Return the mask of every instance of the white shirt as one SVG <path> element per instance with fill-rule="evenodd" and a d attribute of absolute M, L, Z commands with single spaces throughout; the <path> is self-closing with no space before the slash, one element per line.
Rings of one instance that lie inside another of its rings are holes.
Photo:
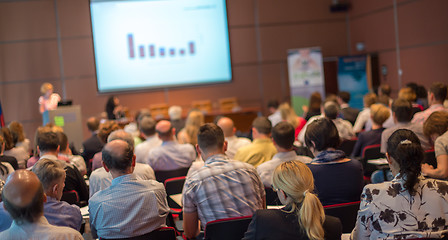
<path fill-rule="evenodd" d="M 110 186 L 113 178 L 110 173 L 105 170 L 103 166 L 93 171 L 90 176 L 89 181 L 89 197 L 91 197 L 97 192 L 105 189 Z M 156 180 L 155 175 L 153 169 L 149 165 L 140 163 L 136 163 L 135 167 L 133 172 L 137 179 L 144 180 Z"/>
<path fill-rule="evenodd" d="M 154 135 L 149 137 L 143 142 L 139 144 L 135 147 L 135 151 L 134 153 L 136 156 L 136 162 L 141 163 L 147 164 L 148 162 L 148 155 L 150 151 L 156 147 L 160 146 L 162 144 L 162 140 L 156 135 L 158 134 L 154 134 Z"/>
<path fill-rule="evenodd" d="M 44 96 L 40 96 L 38 100 L 38 102 L 41 106 L 43 103 L 44 107 L 44 111 L 53 110 L 57 109 L 58 103 L 61 99 L 61 97 L 56 93 L 52 93 L 49 98 L 50 99 L 45 99 Z"/>
<path fill-rule="evenodd" d="M 356 132 L 360 132 L 363 128 L 367 122 L 370 118 L 370 108 L 365 108 L 359 113 L 354 125 L 353 130 L 356 134 Z"/>
<path fill-rule="evenodd" d="M 265 187 L 271 187 L 272 183 L 272 178 L 275 168 L 284 162 L 297 160 L 304 163 L 308 163 L 312 161 L 313 160 L 309 157 L 305 156 L 299 156 L 294 152 L 296 151 L 291 151 L 287 152 L 280 152 L 274 155 L 272 159 L 268 161 L 263 163 L 257 167 L 257 171 Z"/>
<path fill-rule="evenodd" d="M 305 143 L 304 136 L 305 138 L 305 133 L 308 125 L 312 123 L 314 121 L 321 118 L 325 117 L 322 113 L 321 115 L 317 115 L 312 117 L 308 120 L 303 128 L 300 132 L 297 138 L 297 140 L 303 144 Z"/>
<path fill-rule="evenodd" d="M 282 119 L 281 114 L 279 110 L 276 110 L 273 114 L 269 115 L 268 118 L 271 122 L 273 128 L 276 124 L 277 124 L 282 121 Z"/>
<path fill-rule="evenodd" d="M 67 227 L 54 226 L 49 224 L 46 218 L 43 216 L 33 223 L 26 223 L 18 226 L 14 220 L 10 228 L 0 233 L 0 239 L 28 240 L 32 239 L 33 240 L 83 240 L 82 235 L 77 231 L 71 228 Z"/>
<path fill-rule="evenodd" d="M 238 149 L 242 147 L 250 144 L 251 142 L 249 139 L 241 137 L 238 137 L 234 135 L 235 136 L 227 137 L 224 139 L 228 142 L 227 149 L 227 150 L 225 154 L 231 159 L 233 159 Z"/>
<path fill-rule="evenodd" d="M 148 155 L 148 164 L 156 171 L 163 170 L 161 171 L 175 170 L 181 168 L 186 168 L 190 167 L 192 163 L 196 158 L 196 153 L 194 147 L 190 144 L 180 144 L 175 141 L 167 141 L 162 143 L 162 145 L 151 150 Z"/>
<path fill-rule="evenodd" d="M 346 120 L 344 120 L 340 118 L 335 118 L 337 119 L 332 120 L 336 127 L 338 131 L 340 139 L 343 140 L 348 140 L 354 137 L 355 135 L 355 131 L 354 133 L 353 128 L 350 122 Z"/>

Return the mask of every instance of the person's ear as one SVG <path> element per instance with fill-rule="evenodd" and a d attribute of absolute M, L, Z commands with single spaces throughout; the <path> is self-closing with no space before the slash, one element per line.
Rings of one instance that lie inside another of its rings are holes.
<path fill-rule="evenodd" d="M 55 193 L 57 193 L 60 186 L 58 185 L 60 184 L 55 184 L 52 188 L 52 194 L 55 195 L 57 194 Z"/>
<path fill-rule="evenodd" d="M 202 152 L 198 144 L 196 144 L 195 147 L 198 154 L 200 157 L 202 154 Z"/>
<path fill-rule="evenodd" d="M 106 171 L 107 172 L 109 172 L 110 171 L 104 162 L 102 160 L 101 164 L 102 162 L 102 165 Z"/>
<path fill-rule="evenodd" d="M 226 152 L 228 148 L 228 142 L 226 141 L 224 141 L 223 146 L 223 152 Z"/>
<path fill-rule="evenodd" d="M 59 153 L 60 151 L 60 147 L 59 144 L 56 151 Z"/>
<path fill-rule="evenodd" d="M 135 167 L 136 163 L 136 155 L 134 154 L 132 158 L 132 167 Z"/>
<path fill-rule="evenodd" d="M 392 161 L 389 154 L 388 153 L 387 151 L 385 154 L 387 161 L 389 165 L 392 165 Z"/>
<path fill-rule="evenodd" d="M 43 197 L 43 201 L 44 203 L 47 202 L 47 196 L 44 192 Z"/>

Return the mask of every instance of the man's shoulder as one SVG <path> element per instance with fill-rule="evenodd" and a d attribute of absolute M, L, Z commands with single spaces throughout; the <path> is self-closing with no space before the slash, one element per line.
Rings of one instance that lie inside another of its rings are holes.
<path fill-rule="evenodd" d="M 206 165 L 199 169 L 195 172 L 188 178 L 187 177 L 187 181 L 192 182 L 197 181 L 201 181 L 208 177 L 226 174 L 227 173 L 231 171 L 252 172 L 256 173 L 256 169 L 250 164 L 244 162 L 228 159 L 230 160 L 224 161 L 226 162 L 212 163 L 207 163 Z"/>

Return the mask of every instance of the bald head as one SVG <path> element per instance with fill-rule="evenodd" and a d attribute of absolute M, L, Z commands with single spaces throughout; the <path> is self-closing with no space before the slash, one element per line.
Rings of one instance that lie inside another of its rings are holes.
<path fill-rule="evenodd" d="M 37 176 L 33 172 L 26 170 L 18 170 L 10 174 L 3 189 L 2 198 L 6 209 L 17 223 L 20 224 L 24 222 L 33 222 L 43 215 L 43 203 L 45 198 L 42 185 Z"/>
<path fill-rule="evenodd" d="M 234 123 L 233 120 L 227 117 L 223 117 L 218 120 L 217 124 L 223 131 L 225 137 L 230 137 L 234 135 L 235 131 Z"/>
<path fill-rule="evenodd" d="M 125 141 L 119 139 L 111 141 L 105 145 L 102 151 L 102 159 L 108 170 L 124 173 L 130 173 L 129 171 L 133 163 L 133 158 L 134 156 L 133 151 L 133 147 Z"/>
<path fill-rule="evenodd" d="M 170 121 L 164 120 L 160 121 L 156 124 L 156 131 L 158 134 L 159 138 L 163 140 L 164 141 L 168 141 L 173 139 L 174 135 L 174 130 Z"/>

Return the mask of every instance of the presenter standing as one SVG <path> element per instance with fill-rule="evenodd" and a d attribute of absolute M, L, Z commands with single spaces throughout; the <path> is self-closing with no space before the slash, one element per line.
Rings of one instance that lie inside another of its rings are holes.
<path fill-rule="evenodd" d="M 43 124 L 44 126 L 48 123 L 50 122 L 49 115 L 49 110 L 53 110 L 57 109 L 58 103 L 61 99 L 60 95 L 56 93 L 53 93 L 53 85 L 49 83 L 46 83 L 42 84 L 41 89 L 42 96 L 40 96 L 38 101 L 39 103 L 39 108 L 41 115 L 42 113 L 43 120 Z"/>

